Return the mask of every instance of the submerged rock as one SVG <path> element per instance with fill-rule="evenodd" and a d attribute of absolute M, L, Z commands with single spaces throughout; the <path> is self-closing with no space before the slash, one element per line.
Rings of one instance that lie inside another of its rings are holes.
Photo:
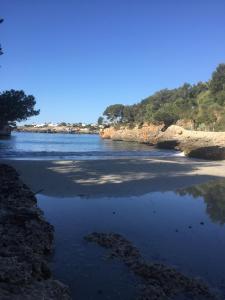
<path fill-rule="evenodd" d="M 44 219 L 42 211 L 37 206 L 37 201 L 34 195 L 27 186 L 21 182 L 17 173 L 13 168 L 7 165 L 1 164 L 0 167 L 0 231 L 1 235 L 0 244 L 0 299 L 9 300 L 39 299 L 41 300 L 60 299 L 70 299 L 68 287 L 57 281 L 52 278 L 48 263 L 48 255 L 52 252 L 54 233 L 54 228 Z"/>
<path fill-rule="evenodd" d="M 175 296 L 189 295 L 194 299 L 209 299 L 211 300 L 220 299 L 219 296 L 214 294 L 207 285 L 199 280 L 189 277 L 185 275 L 173 268 L 162 264 L 145 262 L 137 248 L 133 246 L 131 242 L 127 240 L 121 235 L 113 233 L 99 233 L 95 232 L 86 236 L 85 239 L 90 242 L 94 242 L 101 246 L 110 250 L 110 257 L 116 257 L 121 259 L 133 273 L 143 280 L 143 285 L 141 289 L 142 291 L 139 300 L 154 300 L 171 299 Z"/>

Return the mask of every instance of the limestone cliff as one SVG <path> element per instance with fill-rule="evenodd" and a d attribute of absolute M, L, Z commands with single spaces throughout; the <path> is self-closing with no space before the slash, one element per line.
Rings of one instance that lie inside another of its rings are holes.
<path fill-rule="evenodd" d="M 211 132 L 188 130 L 181 127 L 177 125 L 173 125 L 169 127 L 165 130 L 163 125 L 159 125 L 159 126 L 151 124 L 145 124 L 140 128 L 136 126 L 132 129 L 125 127 L 121 127 L 118 129 L 111 127 L 101 130 L 100 134 L 102 138 L 107 139 L 126 141 L 130 141 L 150 144 L 156 146 L 160 148 L 171 149 L 183 151 L 186 155 L 190 157 L 194 157 L 206 159 L 218 160 L 225 159 L 225 132 Z"/>
<path fill-rule="evenodd" d="M 164 126 L 164 125 L 145 124 L 141 127 L 136 126 L 133 128 L 129 128 L 125 126 L 122 126 L 118 129 L 117 129 L 113 127 L 106 128 L 100 131 L 100 136 L 104 139 L 110 139 L 120 141 L 127 141 L 143 143 L 150 144 L 154 144 L 156 143 L 156 139 L 159 134 Z"/>
<path fill-rule="evenodd" d="M 167 148 L 180 150 L 184 152 L 186 156 L 193 157 L 202 158 L 206 159 L 219 160 L 225 159 L 225 132 L 212 132 L 200 131 L 186 130 L 183 128 L 175 125 L 171 125 L 165 132 L 160 132 L 157 138 L 157 146 L 161 148 Z"/>

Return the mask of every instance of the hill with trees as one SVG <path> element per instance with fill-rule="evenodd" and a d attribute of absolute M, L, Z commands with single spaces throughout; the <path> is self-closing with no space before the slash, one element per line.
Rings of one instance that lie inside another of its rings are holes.
<path fill-rule="evenodd" d="M 117 125 L 130 125 L 128 126 L 141 125 L 144 123 L 150 123 L 159 124 L 164 123 L 166 127 L 176 123 L 179 120 L 183 120 L 192 121 L 194 129 L 200 130 L 223 131 L 225 130 L 225 64 L 220 64 L 212 74 L 211 79 L 207 82 L 199 82 L 193 85 L 186 83 L 179 88 L 169 89 L 164 89 L 159 91 L 136 104 L 132 105 L 115 104 L 107 107 L 103 113 L 103 115 L 107 124 Z"/>

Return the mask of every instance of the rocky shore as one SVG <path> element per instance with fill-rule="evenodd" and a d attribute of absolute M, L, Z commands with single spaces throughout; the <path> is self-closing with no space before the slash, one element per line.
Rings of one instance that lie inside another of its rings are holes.
<path fill-rule="evenodd" d="M 0 166 L 0 203 L 1 207 L 0 220 L 0 229 L 1 233 L 0 246 L 0 299 L 9 300 L 51 300 L 70 300 L 69 291 L 67 286 L 52 278 L 51 272 L 48 262 L 49 256 L 52 252 L 53 248 L 54 228 L 44 219 L 42 211 L 37 206 L 37 201 L 34 194 L 30 190 L 20 179 L 16 171 L 11 167 L 2 163 Z"/>
<path fill-rule="evenodd" d="M 119 234 L 113 233 L 101 233 L 93 232 L 84 238 L 89 242 L 94 242 L 110 251 L 109 256 L 111 258 L 119 258 L 138 278 L 142 280 L 141 291 L 138 300 L 186 299 L 186 296 L 191 296 L 191 299 L 199 300 L 200 299 L 217 300 L 222 298 L 219 295 L 212 292 L 208 286 L 203 282 L 194 278 L 189 277 L 185 275 L 173 268 L 159 263 L 149 263 L 144 260 L 139 251 L 132 243 Z"/>
<path fill-rule="evenodd" d="M 141 128 L 137 126 L 133 128 L 122 127 L 118 129 L 112 127 L 106 128 L 100 131 L 100 136 L 104 139 L 108 139 L 124 141 L 128 141 L 144 143 L 154 145 L 159 148 L 172 149 L 182 151 L 186 156 L 211 160 L 225 160 L 225 132 L 211 132 L 188 130 L 182 127 L 177 125 L 173 125 L 165 129 L 163 125 L 144 124 Z"/>
<path fill-rule="evenodd" d="M 195 131 L 187 130 L 181 127 L 175 125 L 171 125 L 166 131 L 162 132 L 158 135 L 156 145 L 161 148 L 169 148 L 178 150 L 183 151 L 186 156 L 191 157 L 213 160 L 225 160 L 225 132 L 215 132 Z"/>

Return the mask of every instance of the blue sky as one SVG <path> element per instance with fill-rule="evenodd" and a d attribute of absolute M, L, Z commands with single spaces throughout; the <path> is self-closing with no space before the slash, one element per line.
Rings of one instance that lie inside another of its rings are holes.
<path fill-rule="evenodd" d="M 23 89 L 26 93 L 35 95 L 37 102 L 37 107 L 41 109 L 41 114 L 28 122 L 60 121 L 75 122 L 94 122 L 107 106 L 114 103 L 133 104 L 160 89 L 177 87 L 185 82 L 194 83 L 198 81 L 208 80 L 218 63 L 225 62 L 225 0 L 188 0 L 76 0 L 41 0 L 37 1 L 23 0 L 0 0 L 0 12 L 5 21 L 0 27 L 0 41 L 4 49 L 4 54 L 0 59 L 0 90 L 12 89 Z"/>

